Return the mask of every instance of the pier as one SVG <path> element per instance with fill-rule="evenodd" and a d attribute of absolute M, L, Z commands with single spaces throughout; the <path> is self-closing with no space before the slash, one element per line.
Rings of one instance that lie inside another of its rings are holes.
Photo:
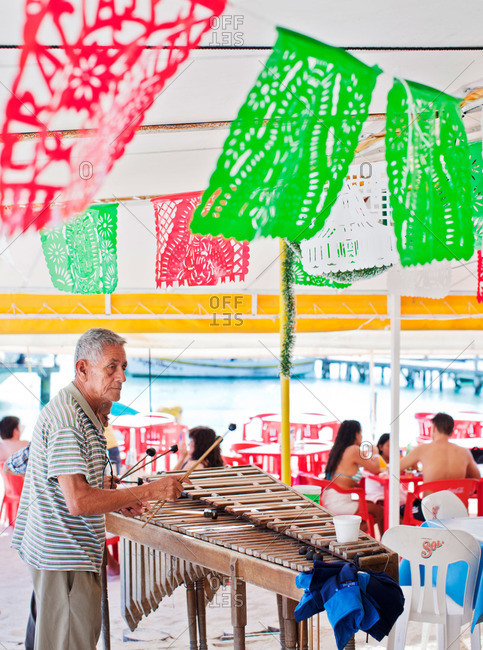
<path fill-rule="evenodd" d="M 18 373 L 36 373 L 40 378 L 40 400 L 43 406 L 50 400 L 51 384 L 51 376 L 53 372 L 59 372 L 59 367 L 57 364 L 56 357 L 50 358 L 44 355 L 35 355 L 28 357 L 23 354 L 16 354 L 14 355 L 5 355 L 2 362 L 0 360 L 0 384 L 4 382 L 9 377 Z M 49 360 L 52 365 L 48 365 Z"/>
<path fill-rule="evenodd" d="M 407 360 L 401 359 L 400 366 L 400 372 L 408 388 L 414 388 L 418 383 L 424 390 L 435 383 L 442 392 L 444 376 L 448 377 L 453 381 L 455 393 L 459 391 L 463 386 L 469 385 L 473 387 L 475 396 L 480 396 L 483 385 L 483 367 L 480 368 L 478 356 L 456 360 L 446 359 L 433 359 Z M 365 358 L 349 357 L 323 357 L 316 365 L 316 374 L 325 380 L 331 378 L 331 367 L 336 366 L 338 370 L 338 378 L 347 381 L 351 381 L 355 378 L 359 383 L 365 383 L 369 376 L 371 361 Z M 386 373 L 389 383 L 390 375 L 390 359 L 374 359 L 373 366 L 380 369 L 381 383 L 385 383 Z"/>

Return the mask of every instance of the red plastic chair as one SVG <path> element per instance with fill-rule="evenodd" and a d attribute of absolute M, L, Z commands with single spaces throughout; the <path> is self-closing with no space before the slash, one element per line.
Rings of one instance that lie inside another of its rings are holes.
<path fill-rule="evenodd" d="M 22 490 L 24 482 L 24 477 L 20 476 L 7 474 L 2 471 L 0 473 L 3 480 L 5 491 L 3 500 L 0 509 L 0 520 L 4 521 L 8 525 L 14 525 L 18 510 Z"/>
<path fill-rule="evenodd" d="M 223 453 L 222 456 L 225 463 L 231 466 L 235 466 L 244 465 L 246 462 L 243 456 L 238 452 L 242 452 L 245 449 L 258 446 L 262 444 L 260 441 L 242 441 L 233 443 L 227 453 Z"/>
<path fill-rule="evenodd" d="M 459 419 L 455 419 L 455 423 L 453 435 L 454 438 L 465 438 L 480 437 L 481 433 L 481 422 L 471 420 Z"/>
<path fill-rule="evenodd" d="M 432 425 L 431 418 L 436 414 L 432 412 L 417 412 L 414 416 L 418 423 L 419 427 L 419 434 L 417 440 L 418 444 L 421 444 L 425 442 L 431 442 L 431 435 Z"/>
<path fill-rule="evenodd" d="M 266 444 L 270 442 L 269 436 L 269 432 L 264 430 L 264 423 L 263 418 L 276 415 L 276 413 L 263 413 L 250 417 L 248 422 L 243 424 L 243 440 L 250 440 L 247 436 L 249 432 L 247 429 L 254 421 L 258 419 L 260 423 L 260 437 L 259 442 Z"/>
<path fill-rule="evenodd" d="M 327 421 L 314 424 L 309 424 L 304 427 L 298 432 L 301 435 L 296 435 L 296 440 L 303 441 L 303 442 L 310 441 L 318 442 L 321 441 L 334 441 L 337 435 L 340 426 L 340 422 L 336 420 L 327 420 Z M 310 413 L 308 412 L 303 415 L 311 415 L 319 417 L 323 417 L 323 414 L 317 413 Z"/>
<path fill-rule="evenodd" d="M 119 540 L 119 536 L 113 535 L 112 536 L 106 537 L 106 546 L 109 553 L 109 547 L 113 547 L 111 549 L 112 555 L 117 562 L 119 562 L 119 552 L 118 548 Z"/>
<path fill-rule="evenodd" d="M 374 527 L 374 519 L 372 515 L 370 515 L 367 509 L 365 489 L 362 487 L 353 488 L 346 490 L 337 485 L 334 481 L 323 479 L 311 474 L 300 472 L 295 479 L 294 484 L 305 485 L 316 485 L 322 487 L 322 494 L 326 488 L 333 489 L 343 494 L 356 494 L 359 499 L 359 508 L 357 513 L 367 525 L 367 533 L 373 537 L 375 536 Z M 322 495 L 321 496 L 321 504 L 322 502 Z"/>
<path fill-rule="evenodd" d="M 458 496 L 467 508 L 468 506 L 468 500 L 470 496 L 476 493 L 480 482 L 476 479 L 447 479 L 447 480 L 424 482 L 415 486 L 414 492 L 408 492 L 407 494 L 403 522 L 404 525 L 409 525 L 420 526 L 423 522 L 414 518 L 412 514 L 413 504 L 416 498 L 421 498 L 425 496 L 425 492 L 433 493 L 443 490 L 449 490 Z"/>
<path fill-rule="evenodd" d="M 119 560 L 119 536 L 107 534 L 106 539 L 107 565 L 109 573 L 113 575 L 119 575 L 120 571 Z"/>

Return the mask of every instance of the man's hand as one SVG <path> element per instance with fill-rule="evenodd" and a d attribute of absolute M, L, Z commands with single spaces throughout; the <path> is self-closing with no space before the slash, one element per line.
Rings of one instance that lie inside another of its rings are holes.
<path fill-rule="evenodd" d="M 161 500 L 172 501 L 178 499 L 183 489 L 183 485 L 180 479 L 181 477 L 171 475 L 149 483 L 149 499 L 163 501 Z"/>
<path fill-rule="evenodd" d="M 133 517 L 141 515 L 147 510 L 149 510 L 149 504 L 140 501 L 130 506 L 120 509 L 120 513 L 124 516 L 129 517 Z"/>
<path fill-rule="evenodd" d="M 112 480 L 110 476 L 104 476 L 103 479 L 103 489 L 116 489 L 118 485 L 120 479 L 116 476 L 112 476 Z"/>

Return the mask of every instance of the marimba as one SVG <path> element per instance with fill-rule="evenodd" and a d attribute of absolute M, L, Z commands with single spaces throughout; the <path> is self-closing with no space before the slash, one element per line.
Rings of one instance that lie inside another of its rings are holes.
<path fill-rule="evenodd" d="M 121 586 L 124 616 L 132 630 L 142 617 L 155 609 L 162 598 L 181 584 L 186 584 L 191 648 L 197 648 L 196 625 L 200 634 L 200 649 L 207 648 L 204 603 L 212 597 L 216 588 L 229 580 L 232 599 L 232 621 L 234 629 L 234 649 L 245 648 L 244 629 L 247 622 L 245 601 L 246 581 L 277 593 L 281 626 L 281 643 L 283 648 L 309 648 L 308 626 L 295 624 L 293 612 L 302 592 L 294 586 L 296 574 L 312 569 L 313 561 L 301 554 L 302 547 L 309 547 L 324 561 L 332 562 L 340 559 L 355 562 L 363 569 L 383 570 L 397 577 L 397 555 L 361 531 L 357 542 L 337 544 L 332 517 L 326 510 L 255 466 L 233 467 L 196 470 L 190 476 L 193 485 L 187 486 L 181 498 L 167 505 L 147 524 L 139 518 L 129 519 L 116 514 L 106 515 L 108 531 L 121 536 Z"/>

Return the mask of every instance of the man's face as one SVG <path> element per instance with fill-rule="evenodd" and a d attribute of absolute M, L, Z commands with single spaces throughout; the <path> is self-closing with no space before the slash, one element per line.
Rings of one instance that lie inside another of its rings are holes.
<path fill-rule="evenodd" d="M 106 402 L 116 402 L 120 400 L 121 394 L 122 384 L 126 381 L 125 370 L 127 366 L 126 355 L 123 346 L 105 346 L 103 353 L 96 364 L 87 361 L 87 380 L 85 387 L 90 394 L 97 400 L 102 400 Z"/>

